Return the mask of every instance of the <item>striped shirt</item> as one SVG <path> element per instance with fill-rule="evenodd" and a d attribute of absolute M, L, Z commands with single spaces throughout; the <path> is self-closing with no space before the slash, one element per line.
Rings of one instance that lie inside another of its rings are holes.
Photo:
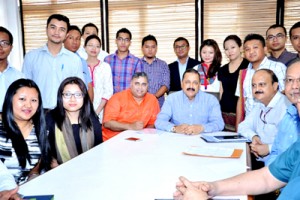
<path fill-rule="evenodd" d="M 149 86 L 148 88 L 148 92 L 155 95 L 158 90 L 163 86 L 166 86 L 169 91 L 170 85 L 170 73 L 169 68 L 166 62 L 157 58 L 154 59 L 154 60 L 151 64 L 147 63 L 147 62 L 144 57 L 140 60 L 142 60 L 143 68 L 148 77 Z M 158 99 L 160 106 L 161 108 L 163 104 L 165 99 L 164 95 L 163 95 Z"/>
<path fill-rule="evenodd" d="M 17 156 L 13 147 L 12 148 L 12 143 L 10 139 L 7 139 L 5 130 L 2 123 L 0 121 L 0 158 L 4 164 L 5 164 L 9 171 L 14 177 L 16 182 L 19 184 L 21 184 L 25 182 L 30 171 L 37 163 L 39 159 L 41 154 L 37 138 L 35 133 L 35 129 L 33 128 L 30 134 L 25 140 L 27 144 L 30 157 L 30 164 L 27 159 L 26 167 L 22 168 L 19 164 Z"/>
<path fill-rule="evenodd" d="M 128 54 L 125 58 L 121 60 L 117 55 L 117 51 L 113 54 L 111 54 L 104 59 L 104 61 L 108 63 L 111 67 L 113 82 L 114 93 L 116 93 L 124 90 L 128 88 L 129 88 L 131 80 L 133 74 L 137 72 L 142 72 L 143 70 L 142 64 L 140 59 L 134 56 L 133 54 L 129 53 Z"/>

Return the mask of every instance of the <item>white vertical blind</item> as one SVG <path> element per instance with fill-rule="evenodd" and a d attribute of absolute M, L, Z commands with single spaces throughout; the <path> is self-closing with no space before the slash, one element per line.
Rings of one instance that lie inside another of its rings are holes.
<path fill-rule="evenodd" d="M 46 32 L 46 23 L 49 16 L 53 14 L 62 14 L 68 17 L 71 25 L 77 25 L 81 29 L 83 25 L 90 22 L 95 24 L 99 29 L 99 37 L 101 32 L 100 1 L 98 0 L 22 0 L 23 13 L 24 33 L 24 38 L 25 42 L 26 52 L 33 49 L 38 48 L 46 43 L 47 39 Z"/>
<path fill-rule="evenodd" d="M 177 59 L 173 49 L 173 43 L 176 38 L 181 36 L 185 37 L 189 40 L 191 48 L 189 55 L 194 58 L 195 56 L 195 1 L 187 0 L 153 0 L 149 1 L 145 0 L 141 0 L 137 1 L 133 0 L 108 0 L 109 16 L 109 43 L 110 53 L 115 52 L 116 48 L 115 39 L 117 31 L 122 28 L 125 27 L 131 31 L 132 35 L 132 43 L 129 51 L 139 57 L 142 57 L 141 46 L 141 42 L 143 37 L 149 34 L 153 35 L 157 38 L 158 44 L 158 51 L 157 56 L 169 63 Z"/>
<path fill-rule="evenodd" d="M 231 34 L 235 34 L 239 36 L 243 41 L 245 36 L 250 33 L 256 33 L 261 34 L 264 38 L 266 30 L 269 26 L 276 23 L 276 10 L 277 0 L 263 0 L 265 1 L 257 0 L 226 0 L 228 1 L 220 0 L 204 0 L 204 34 L 203 39 L 209 39 L 207 38 L 213 39 L 217 41 L 221 50 L 223 54 L 223 64 L 227 63 L 228 61 L 224 53 L 223 46 L 223 42 L 226 37 Z"/>
<path fill-rule="evenodd" d="M 288 36 L 289 37 L 289 31 L 290 29 L 295 23 L 300 21 L 300 1 L 298 0 L 287 0 L 289 1 L 285 1 L 284 22 L 284 26 L 286 27 Z M 290 38 L 289 38 L 287 44 L 287 48 L 289 51 L 297 53 L 293 48 L 290 42 Z"/>

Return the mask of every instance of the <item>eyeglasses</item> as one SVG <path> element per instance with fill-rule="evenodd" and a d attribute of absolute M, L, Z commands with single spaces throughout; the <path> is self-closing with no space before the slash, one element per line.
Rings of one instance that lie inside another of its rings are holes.
<path fill-rule="evenodd" d="M 1 40 L 0 42 L 0 46 L 4 48 L 6 48 L 10 46 L 12 44 L 10 42 L 5 40 Z"/>
<path fill-rule="evenodd" d="M 101 47 L 102 46 L 94 45 L 87 45 L 87 47 L 91 48 L 95 48 L 100 49 Z"/>
<path fill-rule="evenodd" d="M 129 38 L 125 38 L 119 37 L 116 39 L 120 42 L 125 42 L 126 43 L 130 42 L 130 39 Z"/>
<path fill-rule="evenodd" d="M 296 79 L 291 78 L 288 78 L 284 79 L 284 80 L 286 84 L 286 85 L 290 85 L 295 83 L 295 81 L 298 85 L 300 82 L 300 78 L 294 78 Z"/>
<path fill-rule="evenodd" d="M 66 92 L 68 93 L 63 93 L 62 96 L 66 99 L 71 99 L 72 95 L 73 97 L 74 95 L 75 99 L 79 99 L 83 98 L 83 93 L 72 93 Z"/>
<path fill-rule="evenodd" d="M 175 49 L 178 50 L 184 50 L 189 46 L 187 45 L 183 45 L 181 46 L 175 46 Z"/>
<path fill-rule="evenodd" d="M 285 37 L 285 35 L 281 33 L 276 34 L 278 35 L 269 35 L 267 36 L 267 40 L 274 40 L 275 38 L 278 39 L 280 38 L 281 39 Z"/>

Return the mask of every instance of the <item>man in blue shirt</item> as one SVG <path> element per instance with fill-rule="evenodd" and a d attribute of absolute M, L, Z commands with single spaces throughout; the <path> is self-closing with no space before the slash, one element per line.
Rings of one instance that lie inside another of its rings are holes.
<path fill-rule="evenodd" d="M 94 91 L 93 92 L 92 80 L 88 67 L 86 60 L 81 57 L 80 56 L 77 52 L 78 48 L 79 49 L 81 42 L 81 34 L 80 30 L 77 26 L 73 25 L 71 25 L 68 31 L 67 36 L 64 42 L 64 46 L 65 48 L 79 56 L 80 60 L 81 58 L 83 73 L 84 79 L 88 89 L 88 93 L 90 97 L 91 101 L 93 101 Z"/>
<path fill-rule="evenodd" d="M 299 199 L 300 192 L 299 187 L 300 179 L 299 181 L 300 173 L 300 138 L 298 141 L 292 145 L 289 149 L 278 157 L 276 159 L 269 167 L 265 167 L 258 170 L 251 171 L 229 178 L 212 182 L 206 182 L 202 181 L 196 182 L 192 182 L 184 177 L 180 177 L 179 181 L 176 185 L 177 190 L 174 194 L 174 199 L 190 199 L 205 200 L 215 196 L 250 195 L 254 195 L 266 193 L 286 186 L 282 191 L 278 199 L 283 200 L 294 200 Z"/>
<path fill-rule="evenodd" d="M 276 157 L 282 153 L 296 141 L 299 136 L 300 130 L 299 108 L 297 108 L 299 103 L 300 95 L 300 59 L 298 58 L 292 61 L 291 61 L 289 66 L 286 71 L 285 88 L 285 93 L 287 97 L 292 104 L 287 109 L 286 113 L 281 121 L 278 126 L 278 133 L 275 139 L 268 159 L 265 163 L 268 165 L 274 161 Z"/>
<path fill-rule="evenodd" d="M 155 127 L 161 130 L 168 131 L 176 133 L 182 133 L 190 135 L 193 134 L 198 134 L 202 132 L 210 132 L 221 131 L 224 127 L 224 123 L 222 118 L 220 109 L 220 105 L 218 101 L 213 95 L 200 91 L 200 75 L 196 70 L 192 69 L 187 69 L 183 75 L 183 79 L 181 83 L 182 90 L 169 95 L 166 100 L 162 107 L 161 111 L 158 115 L 155 123 Z"/>
<path fill-rule="evenodd" d="M 5 95 L 7 90 L 11 83 L 20 78 L 23 78 L 24 76 L 22 73 L 13 67 L 8 63 L 8 57 L 12 49 L 13 45 L 13 37 L 11 33 L 5 28 L 1 26 L 0 27 L 0 92 L 0 114 L 2 111 L 2 107 L 4 100 Z"/>
<path fill-rule="evenodd" d="M 31 51 L 25 55 L 23 66 L 22 70 L 26 77 L 36 82 L 42 94 L 43 106 L 46 109 L 51 109 L 56 106 L 57 92 L 58 88 L 60 84 L 64 79 L 69 77 L 74 76 L 78 77 L 84 80 L 83 75 L 82 64 L 80 58 L 72 52 L 68 50 L 63 47 L 63 41 L 65 40 L 68 29 L 70 25 L 68 17 L 58 14 L 54 14 L 49 17 L 47 21 L 47 25 L 46 29 L 48 40 L 46 45 L 38 49 Z"/>

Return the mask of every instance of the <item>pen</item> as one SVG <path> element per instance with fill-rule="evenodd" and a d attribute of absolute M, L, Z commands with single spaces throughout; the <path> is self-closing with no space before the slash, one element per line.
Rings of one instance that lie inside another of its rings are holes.
<path fill-rule="evenodd" d="M 61 68 L 61 72 L 64 68 L 64 64 L 62 64 Z"/>

